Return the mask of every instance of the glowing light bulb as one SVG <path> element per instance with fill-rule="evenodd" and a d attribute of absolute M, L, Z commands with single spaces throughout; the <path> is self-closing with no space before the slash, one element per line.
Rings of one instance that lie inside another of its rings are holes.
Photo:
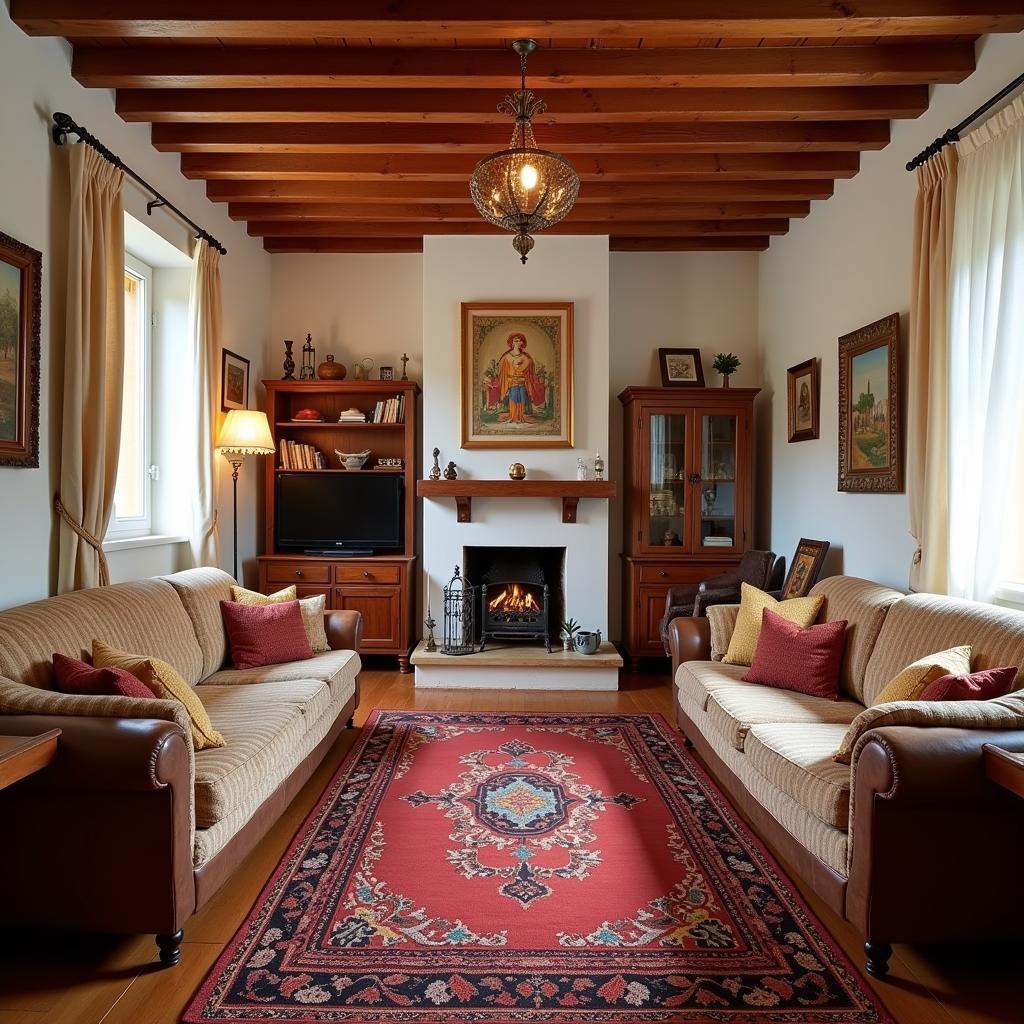
<path fill-rule="evenodd" d="M 536 168 L 531 164 L 527 163 L 522 166 L 520 173 L 520 181 L 524 189 L 531 190 L 536 186 L 538 181 L 538 173 Z"/>

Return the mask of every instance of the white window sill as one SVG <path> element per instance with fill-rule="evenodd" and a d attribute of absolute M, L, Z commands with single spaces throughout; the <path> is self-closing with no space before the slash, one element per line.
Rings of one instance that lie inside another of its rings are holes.
<path fill-rule="evenodd" d="M 1019 609 L 1024 609 L 1024 581 L 1002 581 L 996 588 L 995 600 L 998 604 Z"/>
<path fill-rule="evenodd" d="M 183 543 L 187 542 L 188 537 L 177 535 L 169 535 L 151 534 L 138 537 L 122 538 L 113 538 L 105 540 L 103 544 L 103 549 L 106 553 Z"/>

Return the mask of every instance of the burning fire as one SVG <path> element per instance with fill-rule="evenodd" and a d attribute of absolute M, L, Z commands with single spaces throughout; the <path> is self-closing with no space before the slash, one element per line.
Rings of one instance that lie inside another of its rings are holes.
<path fill-rule="evenodd" d="M 518 613 L 541 610 L 539 604 L 528 590 L 521 588 L 519 584 L 515 583 L 504 589 L 488 603 L 488 612 L 496 611 Z"/>

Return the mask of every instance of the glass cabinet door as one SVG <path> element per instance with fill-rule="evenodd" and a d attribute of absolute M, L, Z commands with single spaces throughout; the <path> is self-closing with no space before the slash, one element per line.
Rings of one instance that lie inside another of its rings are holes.
<path fill-rule="evenodd" d="M 700 507 L 698 535 L 696 539 L 697 549 L 705 552 L 719 549 L 731 551 L 742 545 L 743 539 L 736 536 L 740 525 L 737 514 L 739 497 L 737 477 L 739 417 L 734 414 L 700 414 L 699 419 L 699 466 L 700 476 L 695 497 Z"/>
<path fill-rule="evenodd" d="M 686 520 L 687 478 L 687 415 L 683 413 L 651 413 L 647 420 L 649 471 L 648 503 L 643 540 L 645 547 L 672 548 L 679 549 L 687 546 Z"/>

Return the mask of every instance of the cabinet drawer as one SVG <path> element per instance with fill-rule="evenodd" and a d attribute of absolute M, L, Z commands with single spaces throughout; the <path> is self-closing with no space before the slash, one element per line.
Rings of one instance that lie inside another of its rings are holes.
<path fill-rule="evenodd" d="M 639 582 L 643 585 L 669 585 L 691 583 L 696 583 L 727 570 L 727 566 L 711 564 L 686 565 L 652 564 L 640 564 L 639 569 Z"/>
<path fill-rule="evenodd" d="M 331 582 L 331 565 L 326 563 L 297 562 L 270 562 L 267 566 L 267 582 L 289 584 L 293 583 L 326 584 Z"/>
<path fill-rule="evenodd" d="M 329 587 L 311 586 L 298 585 L 296 589 L 298 599 L 302 599 L 319 596 L 323 595 L 326 599 L 325 604 L 325 610 L 331 610 L 331 599 L 332 595 Z"/>
<path fill-rule="evenodd" d="M 335 565 L 335 582 L 339 584 L 396 584 L 400 582 L 401 576 L 400 566 L 393 564 L 376 564 L 357 563 L 353 564 Z"/>

